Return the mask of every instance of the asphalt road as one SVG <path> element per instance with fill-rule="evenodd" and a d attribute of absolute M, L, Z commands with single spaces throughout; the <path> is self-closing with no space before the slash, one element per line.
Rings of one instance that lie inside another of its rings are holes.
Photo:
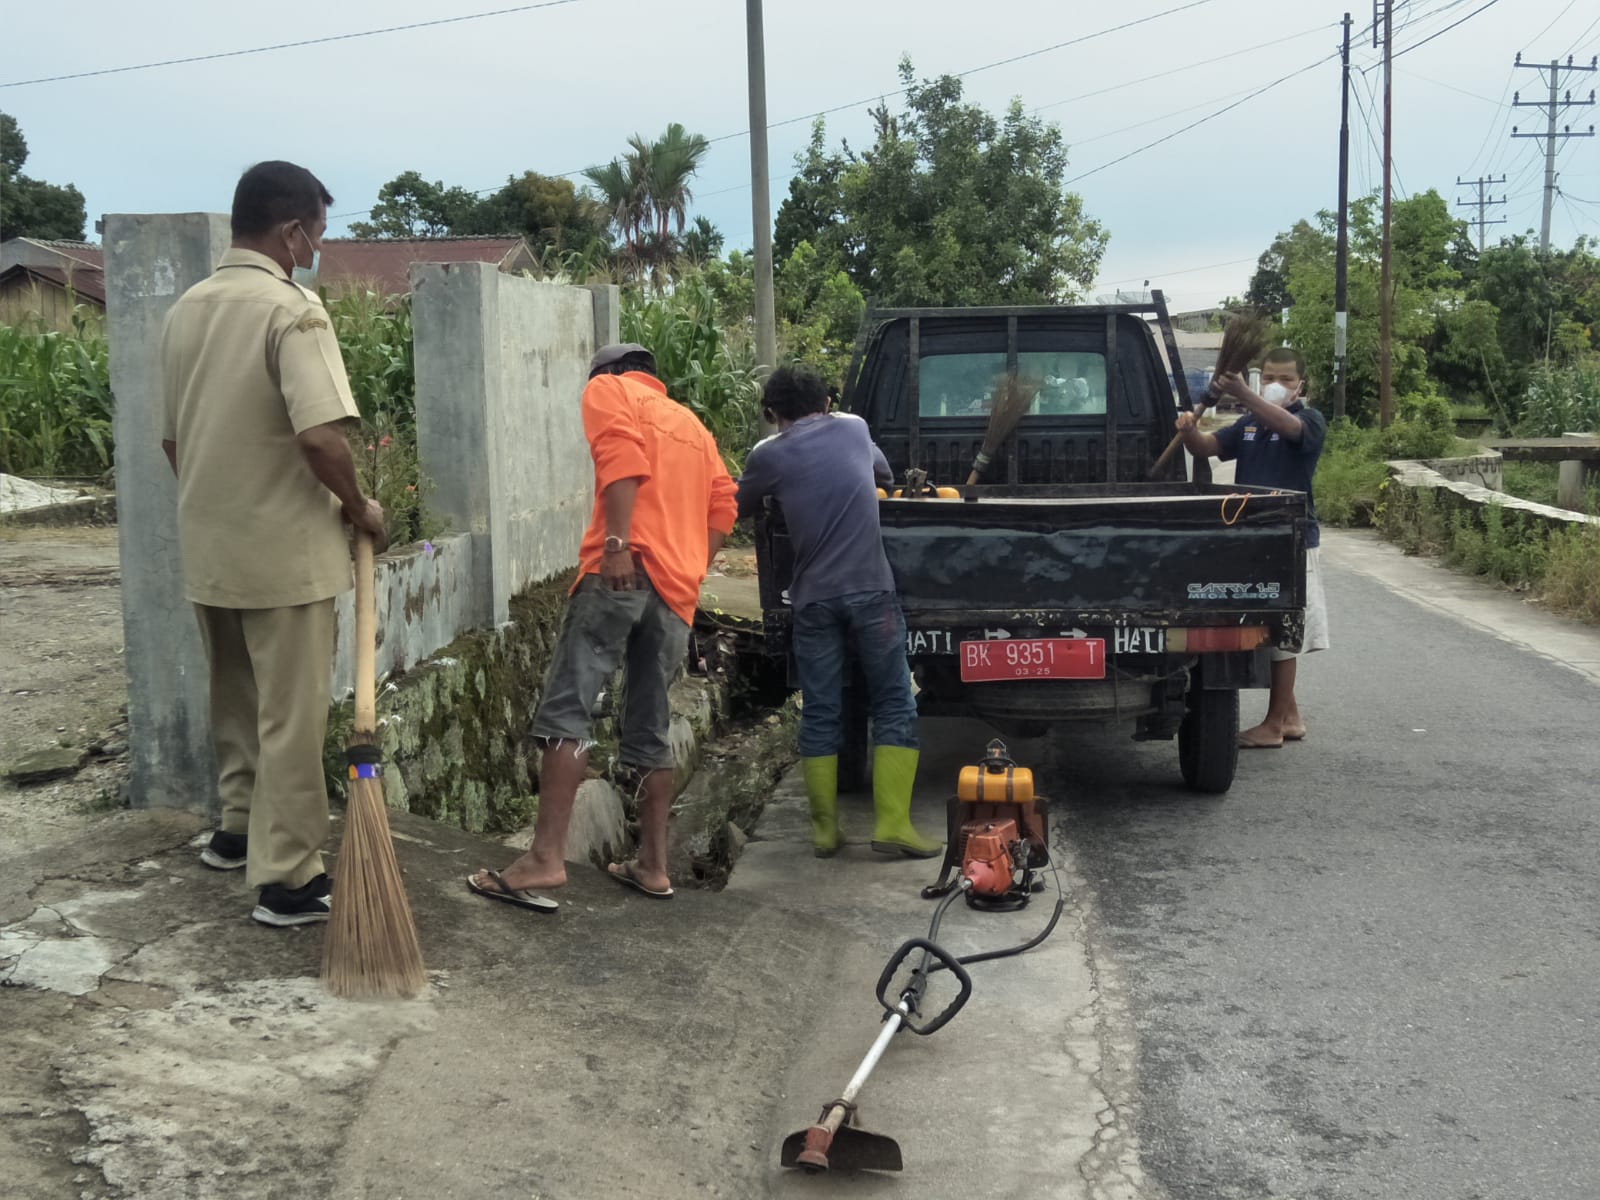
<path fill-rule="evenodd" d="M 1171 745 L 1132 743 L 1119 736 L 1062 739 L 1037 749 L 1057 797 L 1056 830 L 1084 882 L 1085 949 L 1092 968 L 1119 977 L 1134 1044 L 1130 1105 L 1146 1195 L 1191 1200 L 1267 1197 L 1459 1200 L 1593 1200 L 1600 1195 L 1600 841 L 1600 693 L 1593 678 L 1496 635 L 1494 611 L 1515 622 L 1517 603 L 1501 597 L 1475 625 L 1430 608 L 1324 554 L 1335 648 L 1303 663 L 1300 697 L 1311 733 L 1302 745 L 1242 753 L 1238 781 L 1226 798 L 1198 798 L 1181 790 Z M 1259 719 L 1265 693 L 1246 694 L 1244 721 Z"/>

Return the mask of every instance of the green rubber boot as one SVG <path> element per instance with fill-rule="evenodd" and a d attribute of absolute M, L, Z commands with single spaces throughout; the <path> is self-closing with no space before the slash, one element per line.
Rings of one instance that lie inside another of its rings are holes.
<path fill-rule="evenodd" d="M 871 847 L 875 852 L 921 858 L 936 857 L 943 848 L 943 842 L 922 837 L 911 824 L 910 808 L 919 754 L 918 750 L 894 746 L 875 746 L 873 752 L 873 787 L 875 823 Z"/>
<path fill-rule="evenodd" d="M 821 757 L 801 757 L 800 762 L 809 805 L 815 855 L 822 858 L 833 857 L 843 843 L 837 820 L 837 755 Z"/>

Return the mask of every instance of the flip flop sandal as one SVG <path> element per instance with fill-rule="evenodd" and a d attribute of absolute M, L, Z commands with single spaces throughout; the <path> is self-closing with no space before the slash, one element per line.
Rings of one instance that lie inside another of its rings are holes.
<path fill-rule="evenodd" d="M 1306 730 L 1303 726 L 1298 732 L 1285 731 L 1283 735 L 1285 741 L 1297 741 L 1304 740 L 1306 736 Z"/>
<path fill-rule="evenodd" d="M 619 864 L 612 864 L 607 867 L 607 874 L 613 879 L 624 886 L 632 889 L 649 898 L 661 900 L 671 900 L 675 894 L 671 886 L 663 891 L 654 890 L 645 885 L 638 877 L 633 862 L 626 862 Z"/>
<path fill-rule="evenodd" d="M 559 912 L 560 902 L 525 889 L 519 890 L 509 888 L 497 871 L 488 870 L 484 872 L 492 883 L 493 887 L 481 885 L 474 876 L 467 876 L 466 882 L 469 889 L 478 895 L 532 911 L 548 914 Z"/>

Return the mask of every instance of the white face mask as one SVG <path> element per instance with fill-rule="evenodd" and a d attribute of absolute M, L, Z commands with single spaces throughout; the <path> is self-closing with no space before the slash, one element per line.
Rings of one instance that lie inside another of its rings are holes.
<path fill-rule="evenodd" d="M 312 260 L 309 268 L 300 266 L 294 253 L 292 239 L 290 244 L 291 259 L 294 264 L 290 276 L 297 284 L 310 290 L 315 290 L 320 263 L 320 251 L 313 244 L 302 226 L 297 226 L 298 231 L 312 250 Z"/>
<path fill-rule="evenodd" d="M 1275 381 L 1266 385 L 1262 393 L 1262 398 L 1268 403 L 1282 407 L 1288 407 L 1294 400 L 1296 393 L 1291 391 L 1288 387 Z"/>

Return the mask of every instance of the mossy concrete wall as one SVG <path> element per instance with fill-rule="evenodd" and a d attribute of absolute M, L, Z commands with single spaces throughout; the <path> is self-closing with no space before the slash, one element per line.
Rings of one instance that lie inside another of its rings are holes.
<path fill-rule="evenodd" d="M 527 828 L 537 813 L 538 748 L 527 733 L 556 640 L 571 578 L 571 572 L 525 590 L 510 601 L 511 620 L 494 629 L 468 632 L 414 668 L 380 683 L 378 704 L 388 805 L 475 832 L 510 835 Z M 708 677 L 682 676 L 671 687 L 672 720 L 670 736 L 680 794 L 696 780 L 695 815 L 679 823 L 716 832 L 739 806 L 739 787 L 728 787 L 724 779 L 742 778 L 747 765 L 719 764 L 715 783 L 696 775 L 706 747 L 728 724 L 730 680 L 721 672 Z M 615 853 L 634 814 L 636 783 L 618 762 L 616 703 L 621 694 L 620 676 L 604 691 L 589 757 L 592 780 L 582 791 L 568 861 L 582 861 Z M 343 747 L 350 728 L 350 705 L 341 702 L 332 709 L 325 757 L 334 795 L 343 794 Z M 758 771 L 782 760 L 768 747 L 756 755 Z M 695 840 L 695 857 L 705 858 L 707 842 Z M 721 804 L 721 817 L 706 816 Z"/>

